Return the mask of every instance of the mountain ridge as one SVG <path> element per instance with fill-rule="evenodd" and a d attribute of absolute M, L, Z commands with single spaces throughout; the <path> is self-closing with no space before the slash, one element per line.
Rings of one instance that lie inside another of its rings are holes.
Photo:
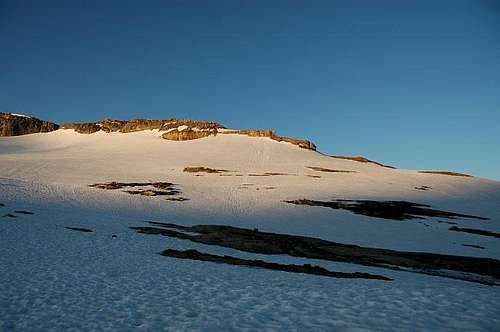
<path fill-rule="evenodd" d="M 94 122 L 71 123 L 67 123 L 60 125 L 35 118 L 18 114 L 6 113 L 0 113 L 2 116 L 0 119 L 0 136 L 16 136 L 34 133 L 53 131 L 59 129 L 71 129 L 80 134 L 92 134 L 101 131 L 108 133 L 114 132 L 127 133 L 148 130 L 157 130 L 163 133 L 161 137 L 167 140 L 181 141 L 197 139 L 219 134 L 237 134 L 255 137 L 266 137 L 279 142 L 285 142 L 290 143 L 304 149 L 316 151 L 316 145 L 309 140 L 280 136 L 273 130 L 230 130 L 221 124 L 213 121 L 199 121 L 187 119 L 178 119 L 174 118 L 164 119 L 134 119 L 126 120 L 106 119 Z M 9 128 L 17 128 L 19 129 L 13 130 Z"/>
<path fill-rule="evenodd" d="M 29 116 L 19 114 L 5 113 L 0 113 L 0 137 L 13 136 L 17 136 L 30 134 L 37 133 L 44 133 L 53 131 L 59 129 L 60 125 L 47 121 L 41 120 L 37 118 Z"/>

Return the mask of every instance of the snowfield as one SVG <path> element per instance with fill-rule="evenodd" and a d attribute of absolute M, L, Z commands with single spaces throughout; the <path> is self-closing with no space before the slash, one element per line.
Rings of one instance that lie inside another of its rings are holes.
<path fill-rule="evenodd" d="M 196 330 L 213 331 L 228 330 L 443 331 L 497 331 L 500 324 L 500 287 L 440 277 L 352 264 L 279 255 L 261 255 L 168 237 L 137 234 L 129 226 L 145 226 L 149 220 L 186 225 L 229 225 L 269 232 L 309 236 L 342 243 L 389 249 L 500 259 L 500 238 L 450 231 L 452 225 L 500 233 L 500 182 L 479 178 L 420 173 L 330 157 L 283 142 L 234 134 L 225 134 L 184 142 L 163 140 L 159 131 L 81 134 L 62 129 L 50 133 L 0 138 L 0 205 L 0 246 L 0 331 L 81 330 Z M 324 201 L 339 199 L 400 200 L 428 204 L 434 209 L 484 217 L 489 220 L 428 218 L 398 221 L 355 214 L 346 210 L 288 204 L 283 201 L 305 199 Z M 158 254 L 168 248 L 181 250 L 194 249 L 207 253 L 290 264 L 314 264 L 334 271 L 365 272 L 391 277 L 393 281 L 334 278 L 164 257 Z M 167 201 L 165 196 L 130 195 L 120 190 L 106 190 L 88 187 L 92 184 L 110 182 L 147 182 L 166 181 L 174 183 L 184 201 Z M 205 167 L 227 171 L 219 173 L 187 173 L 184 167 Z M 351 173 L 317 171 L 307 167 L 317 167 Z M 87 228 L 94 231 L 87 233 L 71 230 L 65 227 Z"/>

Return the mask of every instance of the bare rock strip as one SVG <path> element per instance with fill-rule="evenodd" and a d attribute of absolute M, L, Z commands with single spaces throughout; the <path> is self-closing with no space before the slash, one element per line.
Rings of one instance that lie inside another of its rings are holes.
<path fill-rule="evenodd" d="M 444 211 L 433 209 L 429 205 L 403 201 L 385 201 L 363 200 L 350 200 L 340 199 L 329 201 L 324 201 L 305 199 L 298 199 L 296 200 L 286 200 L 284 202 L 296 205 L 301 205 L 317 207 L 325 207 L 333 209 L 338 209 L 347 210 L 355 214 L 363 215 L 378 218 L 402 221 L 410 219 L 425 219 L 425 217 L 438 217 L 450 219 L 465 218 L 483 220 L 488 220 L 488 218 L 477 216 Z"/>
<path fill-rule="evenodd" d="M 396 167 L 391 166 L 380 163 L 366 158 L 361 156 L 332 156 L 333 158 L 349 160 L 364 163 L 369 163 L 377 165 L 383 167 L 394 169 L 396 169 Z"/>
<path fill-rule="evenodd" d="M 185 172 L 190 173 L 221 173 L 230 172 L 229 170 L 221 169 L 217 169 L 201 166 L 194 166 L 192 167 L 186 167 L 182 170 Z"/>
<path fill-rule="evenodd" d="M 176 258 L 221 263 L 239 266 L 255 267 L 260 268 L 287 272 L 308 274 L 324 276 L 336 278 L 349 278 L 370 279 L 390 281 L 391 279 L 380 275 L 358 272 L 349 273 L 332 271 L 326 269 L 319 266 L 313 266 L 309 264 L 298 265 L 292 264 L 281 264 L 259 260 L 248 260 L 226 255 L 222 256 L 204 253 L 198 251 L 193 249 L 183 251 L 171 249 L 167 249 L 160 254 L 163 256 L 172 257 Z"/>
<path fill-rule="evenodd" d="M 322 167 L 311 166 L 307 166 L 307 168 L 312 170 L 320 172 L 335 173 L 357 173 L 356 171 L 348 170 L 331 169 Z"/>
<path fill-rule="evenodd" d="M 343 244 L 317 238 L 264 232 L 231 226 L 211 225 L 182 226 L 168 223 L 149 222 L 156 227 L 145 226 L 130 227 L 140 234 L 159 235 L 187 240 L 208 245 L 215 245 L 258 254 L 281 255 L 343 262 L 396 270 L 403 270 L 417 273 L 433 275 L 491 285 L 499 285 L 500 279 L 500 261 L 495 259 L 448 255 L 420 252 L 408 252 Z"/>
<path fill-rule="evenodd" d="M 89 233 L 93 232 L 94 231 L 89 229 L 77 227 L 70 227 L 69 226 L 65 227 L 65 228 L 70 230 L 82 232 Z"/>
<path fill-rule="evenodd" d="M 128 183 L 122 182 L 114 182 L 99 183 L 88 185 L 91 187 L 107 190 L 115 190 L 125 188 L 138 188 L 136 189 L 130 189 L 124 190 L 124 192 L 132 195 L 153 196 L 174 196 L 178 195 L 182 193 L 182 191 L 178 189 L 174 183 L 168 182 L 132 182 Z M 188 200 L 187 198 L 182 200 Z"/>
<path fill-rule="evenodd" d="M 478 235 L 490 237 L 500 238 L 500 233 L 497 233 L 484 230 L 468 228 L 462 228 L 454 226 L 453 226 L 449 228 L 450 231 L 463 232 Z"/>
<path fill-rule="evenodd" d="M 444 175 L 452 176 L 465 177 L 472 177 L 472 176 L 467 174 L 454 172 L 448 171 L 437 171 L 425 170 L 421 170 L 423 171 L 419 171 L 419 173 L 429 174 Z"/>

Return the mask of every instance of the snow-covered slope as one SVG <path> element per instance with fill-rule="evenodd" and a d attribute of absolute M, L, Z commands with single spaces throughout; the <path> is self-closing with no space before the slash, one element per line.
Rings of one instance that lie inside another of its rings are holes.
<path fill-rule="evenodd" d="M 500 183 L 482 178 L 420 173 L 330 157 L 281 141 L 226 133 L 190 141 L 167 141 L 155 130 L 123 134 L 98 132 L 87 136 L 70 130 L 57 130 L 49 133 L 0 138 L 0 201 L 2 214 L 13 214 L 17 218 L 0 218 L 0 330 L 35 330 L 41 326 L 63 329 L 74 325 L 82 329 L 148 329 L 170 328 L 215 330 L 249 328 L 315 329 L 447 329 L 488 330 L 500 326 L 499 288 L 461 281 L 340 263 L 317 261 L 313 263 L 335 270 L 381 273 L 396 280 L 385 284 L 375 281 L 345 280 L 166 258 L 155 254 L 167 248 L 194 248 L 208 252 L 254 258 L 260 256 L 175 239 L 137 235 L 128 228 L 152 220 L 188 225 L 203 224 L 226 224 L 272 232 L 310 236 L 343 243 L 381 248 L 500 259 L 500 239 L 449 230 L 451 221 L 460 227 L 500 232 Z M 401 200 L 429 205 L 434 209 L 489 218 L 485 220 L 462 218 L 453 219 L 431 218 L 396 221 L 356 214 L 346 210 L 285 203 L 297 199 L 328 201 L 335 199 L 364 200 Z M 131 195 L 120 190 L 101 190 L 87 185 L 110 182 L 173 182 L 185 201 L 166 200 L 164 196 Z M 183 171 L 185 167 L 204 167 L 226 171 L 218 173 L 192 173 Z M 265 259 L 288 263 L 307 262 L 298 258 L 278 256 Z M 96 232 L 87 234 L 68 230 L 66 226 L 90 228 Z M 14 214 L 14 210 L 32 211 L 34 215 Z"/>

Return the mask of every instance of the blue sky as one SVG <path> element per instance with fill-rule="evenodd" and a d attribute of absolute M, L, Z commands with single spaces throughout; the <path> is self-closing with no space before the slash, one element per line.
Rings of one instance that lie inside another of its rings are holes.
<path fill-rule="evenodd" d="M 273 128 L 283 135 L 310 139 L 318 145 L 319 150 L 327 154 L 362 155 L 399 167 L 417 169 L 450 169 L 500 180 L 500 1 L 464 0 L 372 1 L 215 1 L 16 1 L 2 0 L 0 6 L 0 111 L 23 113 L 58 122 L 98 120 L 104 118 L 164 118 L 175 117 L 217 121 L 234 128 Z"/>

